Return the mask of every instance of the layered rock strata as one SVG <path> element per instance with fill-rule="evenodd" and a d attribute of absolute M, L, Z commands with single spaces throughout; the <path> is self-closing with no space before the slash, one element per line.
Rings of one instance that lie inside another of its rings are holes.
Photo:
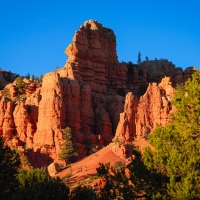
<path fill-rule="evenodd" d="M 63 69 L 59 71 L 60 75 L 65 77 L 66 76 L 72 79 L 87 83 L 91 87 L 92 92 L 96 92 L 105 94 L 109 93 L 114 89 L 118 88 L 122 88 L 126 89 L 126 76 L 127 70 L 125 65 L 119 63 L 117 58 L 116 49 L 116 37 L 114 33 L 111 29 L 103 27 L 99 22 L 92 20 L 88 20 L 80 28 L 75 34 L 73 39 L 73 43 L 66 48 L 65 52 L 69 57 Z"/>
<path fill-rule="evenodd" d="M 63 139 L 63 131 L 66 127 L 70 127 L 72 131 L 72 138 L 74 147 L 79 156 L 78 159 L 81 159 L 89 154 L 94 147 L 97 150 L 110 143 L 115 135 L 114 140 L 119 140 L 123 142 L 130 142 L 140 137 L 145 137 L 154 130 L 156 123 L 165 126 L 169 120 L 169 115 L 172 111 L 171 100 L 174 93 L 174 86 L 178 83 L 182 83 L 187 80 L 196 69 L 194 67 L 188 68 L 183 72 L 181 68 L 177 68 L 172 64 L 165 60 L 161 61 L 147 61 L 133 67 L 128 67 L 118 62 L 116 51 L 116 38 L 112 30 L 104 27 L 97 21 L 90 20 L 85 22 L 75 34 L 72 43 L 66 48 L 65 52 L 69 57 L 64 67 L 54 72 L 47 73 L 43 79 L 42 85 L 32 79 L 23 79 L 22 85 L 19 91 L 15 82 L 6 86 L 6 90 L 0 94 L 0 135 L 4 137 L 7 141 L 12 141 L 14 145 L 25 149 L 25 153 L 29 158 L 32 164 L 39 167 L 49 164 L 54 161 L 59 162 L 59 154 L 61 150 L 61 142 Z M 113 152 L 124 158 L 126 157 L 126 149 L 124 145 L 120 145 L 112 148 Z M 168 77 L 162 79 L 165 76 L 171 76 L 171 83 Z"/>
<path fill-rule="evenodd" d="M 138 65 L 138 68 L 136 69 L 134 74 L 138 74 L 138 78 L 133 78 L 134 81 L 132 82 L 137 82 L 137 80 L 140 80 L 140 82 L 147 80 L 147 82 L 153 83 L 154 82 L 158 83 L 161 82 L 162 78 L 166 77 L 171 77 L 171 82 L 174 88 L 177 84 L 179 84 L 184 83 L 187 79 L 191 77 L 191 76 L 197 69 L 195 66 L 189 67 L 184 70 L 182 68 L 178 67 L 176 68 L 174 64 L 166 59 L 156 60 L 158 59 L 154 60 L 145 61 Z M 142 76 L 141 74 L 141 69 L 143 72 Z M 137 75 L 133 75 L 136 76 L 137 76 Z"/>
<path fill-rule="evenodd" d="M 139 98 L 133 95 L 131 92 L 127 94 L 124 108 L 124 112 L 120 114 L 120 120 L 117 128 L 115 137 L 121 141 L 125 142 L 129 142 L 141 137 L 146 137 L 149 133 L 153 131 L 156 125 L 160 125 L 164 126 L 168 123 L 170 114 L 173 110 L 171 103 L 172 98 L 175 90 L 172 86 L 169 77 L 167 77 L 162 79 L 162 82 L 159 84 L 155 83 L 149 84 L 148 88 L 145 94 Z"/>
<path fill-rule="evenodd" d="M 65 127 L 70 127 L 72 131 L 72 138 L 75 150 L 77 151 L 80 159 L 86 156 L 90 151 L 94 147 L 98 149 L 105 145 L 109 144 L 113 138 L 114 128 L 112 128 L 117 126 L 119 113 L 123 110 L 123 98 L 119 96 L 105 96 L 101 94 L 92 95 L 91 90 L 88 84 L 67 78 L 61 77 L 57 72 L 50 72 L 44 76 L 41 90 L 42 98 L 39 104 L 37 131 L 35 132 L 33 140 L 34 144 L 34 152 L 39 152 L 42 154 L 48 153 L 50 157 L 54 160 L 58 159 L 58 156 L 60 152 L 60 144 L 62 139 L 62 132 Z M 112 124 L 110 115 L 112 115 Z M 109 106 L 112 101 L 113 105 Z"/>

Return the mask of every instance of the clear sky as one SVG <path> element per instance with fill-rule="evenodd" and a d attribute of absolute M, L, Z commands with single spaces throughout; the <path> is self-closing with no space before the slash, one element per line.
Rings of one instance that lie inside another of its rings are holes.
<path fill-rule="evenodd" d="M 87 19 L 94 19 L 99 21 L 102 25 L 110 28 L 115 32 L 117 39 L 117 52 L 119 61 L 131 61 L 136 64 L 139 50 L 143 61 L 147 55 L 151 59 L 155 59 L 166 58 L 174 63 L 178 67 L 184 68 L 191 66 L 195 66 L 200 70 L 200 0 L 103 0 L 41 0 L 0 0 L 0 68 L 14 72 L 23 75 L 29 74 L 37 76 L 56 70 L 56 66 L 63 67 L 68 57 L 64 53 L 65 48 L 71 43 L 75 32 Z"/>

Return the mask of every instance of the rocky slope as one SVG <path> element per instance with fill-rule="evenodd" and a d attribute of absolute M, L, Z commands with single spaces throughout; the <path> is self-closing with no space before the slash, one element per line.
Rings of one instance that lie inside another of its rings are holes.
<path fill-rule="evenodd" d="M 38 83 L 31 79 L 23 79 L 22 87 L 19 93 L 19 86 L 14 82 L 6 86 L 9 95 L 2 92 L 0 99 L 0 134 L 13 145 L 24 149 L 32 164 L 39 167 L 50 164 L 53 161 L 58 161 L 58 155 L 61 149 L 61 142 L 63 138 L 63 129 L 69 126 L 72 130 L 72 138 L 75 150 L 77 151 L 80 159 L 86 157 L 94 148 L 97 150 L 107 145 L 113 140 L 119 140 L 126 143 L 141 137 L 145 137 L 155 128 L 156 124 L 165 125 L 169 119 L 169 115 L 172 111 L 171 100 L 174 93 L 174 86 L 178 83 L 184 82 L 197 69 L 193 68 L 188 68 L 184 72 L 167 61 L 146 61 L 132 68 L 128 67 L 124 64 L 118 62 L 116 51 L 116 38 L 112 30 L 104 27 L 97 21 L 90 20 L 85 22 L 75 34 L 72 42 L 65 51 L 69 57 L 64 67 L 56 72 L 47 73 L 43 78 L 42 84 Z M 126 149 L 114 148 L 113 152 L 125 158 L 125 153 Z M 170 75 L 171 78 L 163 78 Z"/>

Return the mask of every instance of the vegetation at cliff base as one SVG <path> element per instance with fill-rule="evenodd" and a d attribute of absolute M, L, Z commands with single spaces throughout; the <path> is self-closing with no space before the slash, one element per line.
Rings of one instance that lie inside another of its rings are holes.
<path fill-rule="evenodd" d="M 41 199 L 46 200 L 51 200 L 49 199 L 56 200 L 67 200 L 69 195 L 69 188 L 65 186 L 65 185 L 61 180 L 57 178 L 53 178 L 49 176 L 45 169 L 38 169 L 32 168 L 26 169 L 22 169 L 20 165 L 20 161 L 18 153 L 15 151 L 10 149 L 5 143 L 2 137 L 0 137 L 0 200 L 19 200 L 24 199 L 37 200 Z"/>
<path fill-rule="evenodd" d="M 8 200 L 31 199 L 35 200 L 38 199 L 70 199 L 77 200 L 82 199 L 111 200 L 117 199 L 122 200 L 144 199 L 165 200 L 196 200 L 200 199 L 200 73 L 196 72 L 192 76 L 185 84 L 178 86 L 173 101 L 173 105 L 175 109 L 170 121 L 166 127 L 157 126 L 153 134 L 148 135 L 148 139 L 151 147 L 146 147 L 142 154 L 136 147 L 133 151 L 133 159 L 128 165 L 118 162 L 112 167 L 107 163 L 101 163 L 97 171 L 98 176 L 101 176 L 103 183 L 99 191 L 89 186 L 84 186 L 80 185 L 70 190 L 59 178 L 53 178 L 49 176 L 45 169 L 38 169 L 30 168 L 26 170 L 21 168 L 18 152 L 12 150 L 5 144 L 4 140 L 0 137 L 0 198 Z M 71 136 L 71 128 L 66 128 L 63 133 L 63 140 L 60 158 L 69 160 L 76 155 L 72 145 Z"/>
<path fill-rule="evenodd" d="M 67 162 L 71 159 L 78 156 L 78 155 L 75 151 L 73 147 L 72 139 L 71 128 L 67 127 L 66 127 L 63 132 L 63 139 L 61 143 L 61 151 L 58 158 L 63 159 Z"/>
<path fill-rule="evenodd" d="M 17 181 L 15 178 L 15 174 L 17 173 L 19 165 L 20 165 L 20 160 L 18 155 L 16 151 L 11 150 L 9 147 L 4 144 L 4 141 L 2 137 L 0 137 L 0 198 L 3 200 L 5 199 L 6 200 L 11 198 L 12 193 L 16 192 L 17 182 Z"/>
<path fill-rule="evenodd" d="M 45 169 L 46 168 L 40 169 L 36 169 L 32 168 L 28 170 L 22 169 L 20 170 L 16 177 L 19 183 L 19 187 L 17 195 L 16 194 L 15 199 L 21 200 L 22 199 L 32 199 L 55 200 L 67 200 L 68 198 L 69 190 L 62 181 L 58 178 L 53 178 L 49 176 Z"/>
<path fill-rule="evenodd" d="M 157 192 L 157 196 L 173 199 L 200 199 L 200 128 L 200 73 L 198 71 L 192 75 L 192 79 L 190 79 L 183 85 L 178 87 L 174 98 L 173 103 L 176 108 L 176 111 L 173 116 L 171 122 L 164 128 L 159 126 L 149 138 L 151 145 L 155 147 L 154 152 L 148 147 L 144 152 L 144 163 L 149 170 L 162 174 L 162 181 L 163 193 Z M 165 176 L 168 179 L 164 179 Z"/>
<path fill-rule="evenodd" d="M 143 155 L 136 149 L 133 152 L 134 158 L 127 168 L 122 168 L 119 170 L 112 168 L 107 165 L 101 164 L 97 171 L 104 179 L 105 185 L 101 190 L 102 196 L 108 196 L 112 199 L 170 199 L 185 200 L 200 199 L 200 73 L 196 72 L 192 76 L 184 85 L 178 86 L 176 93 L 173 100 L 173 104 L 176 108 L 176 112 L 172 116 L 170 123 L 165 127 L 158 126 L 155 130 L 154 133 L 149 136 L 149 142 L 155 148 L 145 147 Z"/>

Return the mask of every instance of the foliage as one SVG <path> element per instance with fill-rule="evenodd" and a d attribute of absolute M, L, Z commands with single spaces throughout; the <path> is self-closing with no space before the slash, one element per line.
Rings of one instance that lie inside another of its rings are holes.
<path fill-rule="evenodd" d="M 138 58 L 137 63 L 140 64 L 141 62 L 141 54 L 142 53 L 138 52 Z"/>
<path fill-rule="evenodd" d="M 121 170 L 116 170 L 113 168 L 111 168 L 109 164 L 100 164 L 100 166 L 97 170 L 98 175 L 103 177 L 105 183 L 104 187 L 100 189 L 100 194 L 99 192 L 100 198 L 101 200 L 122 199 L 133 199 L 134 196 L 133 195 L 131 187 L 128 186 L 130 186 L 128 183 L 128 177 L 126 176 L 124 168 Z M 130 198 L 127 198 L 127 194 L 128 196 L 130 193 Z"/>
<path fill-rule="evenodd" d="M 39 79 L 40 83 L 42 83 L 43 75 L 40 75 Z"/>
<path fill-rule="evenodd" d="M 120 141 L 117 135 L 115 138 L 114 136 L 113 143 L 116 144 L 120 143 Z"/>
<path fill-rule="evenodd" d="M 3 96 L 4 96 L 9 99 L 10 99 L 10 93 L 9 89 L 5 87 L 3 90 Z"/>
<path fill-rule="evenodd" d="M 61 144 L 61 154 L 60 152 L 59 157 L 60 159 L 69 160 L 72 158 L 76 157 L 77 155 L 77 154 L 74 150 L 72 140 L 71 141 L 72 136 L 71 132 L 71 128 L 68 127 L 67 126 L 63 132 L 63 140 Z"/>
<path fill-rule="evenodd" d="M 125 168 L 125 166 L 126 166 L 124 162 L 118 161 L 114 164 L 114 169 L 117 170 L 123 170 L 121 169 Z"/>
<path fill-rule="evenodd" d="M 17 78 L 15 80 L 17 86 L 21 86 L 23 83 L 23 78 L 21 76 L 17 76 Z"/>
<path fill-rule="evenodd" d="M 100 192 L 101 199 L 107 199 L 102 197 L 108 196 L 108 199 L 178 199 L 188 200 L 195 199 L 200 199 L 200 129 L 200 73 L 196 72 L 184 85 L 178 87 L 172 104 L 176 107 L 176 111 L 172 117 L 172 119 L 169 124 L 165 127 L 158 126 L 153 133 L 149 137 L 150 144 L 154 147 L 153 151 L 149 146 L 145 148 L 143 157 L 136 148 L 133 152 L 134 158 L 127 168 L 122 168 L 118 170 L 107 165 L 101 164 L 97 171 L 98 174 L 104 178 L 105 185 Z"/>
<path fill-rule="evenodd" d="M 14 151 L 4 144 L 4 140 L 0 136 L 0 195 L 1 200 L 8 200 L 10 199 L 15 200 L 28 199 L 35 200 L 42 199 L 46 200 L 55 199 L 61 200 L 64 199 L 68 199 L 69 190 L 60 179 L 55 179 L 50 177 L 44 169 L 37 169 L 31 168 L 28 170 L 23 169 L 19 169 L 20 165 L 20 160 L 18 154 Z"/>
<path fill-rule="evenodd" d="M 77 187 L 73 189 L 70 195 L 70 200 L 95 200 L 97 199 L 97 195 L 94 190 L 93 190 L 91 186 L 77 186 Z"/>
<path fill-rule="evenodd" d="M 200 133 L 200 73 L 198 71 L 192 75 L 192 79 L 189 79 L 184 85 L 178 87 L 174 98 L 173 103 L 177 110 L 175 114 L 173 115 L 171 123 L 164 128 L 160 126 L 156 128 L 155 132 L 149 137 L 151 145 L 155 147 L 155 150 L 153 151 L 148 147 L 144 152 L 144 162 L 148 169 L 152 171 L 163 174 L 168 178 L 165 185 L 166 195 L 169 199 L 200 199 L 200 152 L 200 139 L 199 141 Z"/>
<path fill-rule="evenodd" d="M 91 151 L 90 149 L 90 154 L 96 153 L 97 151 L 97 147 L 92 147 Z"/>
<path fill-rule="evenodd" d="M 16 87 L 18 91 L 18 93 L 21 93 L 22 91 L 23 82 L 23 78 L 19 76 L 15 79 L 16 85 Z"/>
<path fill-rule="evenodd" d="M 27 156 L 22 156 L 20 160 L 21 162 L 22 167 L 30 167 L 31 165 L 29 161 Z"/>
<path fill-rule="evenodd" d="M 106 199 L 124 199 L 128 200 L 145 198 L 146 199 L 151 198 L 157 191 L 162 192 L 162 188 L 159 186 L 162 184 L 160 180 L 161 174 L 148 170 L 146 166 L 144 165 L 142 157 L 138 149 L 134 149 L 133 152 L 134 158 L 130 164 L 126 167 L 120 163 L 116 163 L 114 167 L 110 167 L 110 165 L 100 164 L 100 166 L 97 170 L 98 175 L 103 177 L 105 184 L 103 188 L 101 188 L 100 195 L 102 200 L 107 198 L 103 197 L 110 197 Z"/>
<path fill-rule="evenodd" d="M 19 183 L 19 187 L 18 192 L 14 199 L 29 199 L 36 200 L 40 199 L 47 200 L 57 200 L 55 199 L 62 200 L 67 200 L 68 198 L 69 190 L 60 179 L 56 178 L 53 178 L 49 176 L 44 168 L 42 169 L 36 169 L 32 168 L 28 170 L 22 169 L 20 170 L 18 176 L 17 174 L 17 179 Z"/>
<path fill-rule="evenodd" d="M 12 150 L 7 146 L 6 146 L 2 137 L 0 137 L 0 189 L 0 196 L 2 200 L 7 199 L 5 200 L 11 199 L 12 193 L 14 193 L 16 190 L 17 183 L 14 176 L 17 174 L 17 171 L 20 164 L 19 156 L 18 156 L 17 152 L 16 152 Z"/>
<path fill-rule="evenodd" d="M 30 73 L 28 73 L 25 77 L 25 78 L 30 79 Z"/>

